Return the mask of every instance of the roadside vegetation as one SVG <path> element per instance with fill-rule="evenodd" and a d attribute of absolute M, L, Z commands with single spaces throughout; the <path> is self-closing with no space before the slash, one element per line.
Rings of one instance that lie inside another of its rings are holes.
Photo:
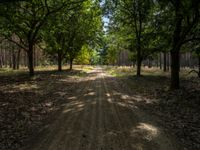
<path fill-rule="evenodd" d="M 123 120 L 136 128 L 142 119 L 129 105 L 127 98 L 137 107 L 146 112 L 147 119 L 151 120 L 147 113 L 156 118 L 158 123 L 165 129 L 172 132 L 186 150 L 200 150 L 200 113 L 199 109 L 200 103 L 200 0 L 88 0 L 2 0 L 0 4 L 0 134 L 0 150 L 14 150 L 21 149 L 22 145 L 43 125 L 50 120 L 54 120 L 54 114 L 59 114 L 64 104 L 68 105 L 70 95 L 73 101 L 82 103 L 71 106 L 74 111 L 86 109 L 83 113 L 79 112 L 77 116 L 73 114 L 64 116 L 70 123 L 70 118 L 79 119 L 78 123 L 63 127 L 67 130 L 74 127 L 81 130 L 75 130 L 77 135 L 82 134 L 83 125 L 88 125 L 86 120 L 92 121 L 92 125 L 98 127 L 98 131 L 93 127 L 90 134 L 91 141 L 96 138 L 98 143 L 102 143 L 102 130 L 116 125 L 118 133 L 123 133 L 121 126 Z M 142 143 L 142 136 L 136 146 L 144 144 L 141 150 L 157 144 L 146 141 Z M 115 141 L 113 145 L 104 145 L 109 149 L 120 148 L 117 144 L 124 145 Z M 97 146 L 93 149 L 103 149 L 101 144 L 93 144 Z M 54 140 L 54 145 L 50 142 L 43 146 L 57 146 Z M 95 108 L 89 106 L 94 99 Z M 107 126 L 103 127 L 102 122 L 106 120 Z M 168 146 L 157 140 L 161 146 Z M 107 120 L 103 118 L 102 113 L 106 116 Z M 94 111 L 100 116 L 94 116 Z M 87 139 L 85 135 L 79 138 Z M 121 122 L 115 118 L 122 118 Z M 133 115 L 138 117 L 135 121 Z M 119 137 L 119 142 L 124 137 Z M 59 126 L 53 130 L 59 130 Z M 77 140 L 71 140 L 71 144 Z M 131 115 L 123 118 L 126 114 Z M 51 140 L 56 138 L 52 135 Z M 120 106 L 121 101 L 124 106 Z M 61 124 L 65 123 L 60 120 Z"/>
<path fill-rule="evenodd" d="M 181 70 L 180 75 L 181 85 L 181 89 L 173 91 L 169 89 L 169 84 L 170 76 L 169 72 L 164 72 L 157 68 L 142 68 L 143 76 L 139 77 L 131 75 L 136 72 L 136 68 L 128 67 L 105 67 L 106 71 L 119 82 L 121 89 L 126 89 L 127 95 L 132 96 L 135 102 L 134 104 L 140 108 L 152 115 L 156 117 L 157 122 L 166 128 L 166 132 L 171 132 L 180 139 L 181 145 L 184 145 L 190 149 L 200 149 L 200 138 L 199 134 L 200 114 L 199 108 L 200 100 L 200 81 L 196 73 L 190 74 L 187 73 L 191 71 L 189 69 L 185 69 Z"/>

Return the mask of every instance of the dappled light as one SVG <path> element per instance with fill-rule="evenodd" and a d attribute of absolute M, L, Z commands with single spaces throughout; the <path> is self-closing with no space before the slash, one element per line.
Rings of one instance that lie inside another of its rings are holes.
<path fill-rule="evenodd" d="M 142 137 L 147 140 L 150 141 L 154 139 L 152 138 L 155 138 L 159 136 L 159 132 L 158 128 L 155 127 L 147 123 L 140 123 L 135 127 L 137 128 L 133 128 L 131 132 L 131 136 L 134 136 L 132 137 L 136 136 L 136 137 L 140 135 L 140 134 L 144 134 Z"/>
<path fill-rule="evenodd" d="M 57 74 L 56 72 L 42 73 L 30 81 L 24 78 L 23 81 L 17 82 L 15 84 L 15 80 L 10 80 L 10 84 L 2 84 L 0 85 L 5 94 L 10 95 L 10 98 L 6 98 L 3 107 L 14 105 L 17 108 L 9 112 L 14 114 L 20 112 L 21 120 L 17 120 L 14 122 L 23 121 L 34 129 L 38 122 L 51 114 L 53 118 L 51 122 L 48 122 L 46 126 L 42 127 L 36 139 L 34 139 L 34 144 L 27 144 L 25 149 L 42 150 L 50 146 L 53 149 L 57 149 L 58 144 L 67 148 L 70 144 L 72 150 L 80 148 L 81 146 L 85 149 L 97 149 L 101 147 L 108 149 L 128 149 L 145 150 L 149 148 L 154 149 L 167 149 L 171 150 L 176 149 L 174 145 L 174 137 L 172 141 L 170 132 L 166 134 L 156 122 L 161 120 L 154 119 L 150 114 L 144 112 L 141 108 L 150 109 L 157 109 L 157 103 L 161 103 L 159 91 L 154 89 L 164 85 L 158 85 L 151 89 L 146 89 L 145 87 L 152 83 L 155 79 L 158 84 L 161 79 L 148 76 L 146 77 L 150 80 L 146 80 L 144 76 L 142 79 L 134 78 L 130 78 L 129 76 L 119 77 L 112 76 L 100 67 L 88 72 L 88 76 L 81 76 L 76 75 L 72 77 L 70 72 L 63 74 Z M 125 83 L 129 83 L 132 88 L 130 90 Z M 134 83 L 140 84 L 140 89 L 138 86 L 132 85 Z M 74 71 L 75 74 L 79 74 L 79 71 Z M 51 140 L 47 141 L 46 142 L 46 138 Z M 152 92 L 152 96 L 148 94 Z M 146 84 L 143 84 L 145 79 Z"/>
<path fill-rule="evenodd" d="M 200 150 L 200 69 L 200 0 L 0 0 L 0 150 Z"/>

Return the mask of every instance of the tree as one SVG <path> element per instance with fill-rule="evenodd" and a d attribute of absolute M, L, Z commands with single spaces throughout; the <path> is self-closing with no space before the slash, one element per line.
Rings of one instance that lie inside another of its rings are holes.
<path fill-rule="evenodd" d="M 83 0 L 75 1 L 71 0 L 69 1 L 65 0 L 67 1 L 58 0 L 60 1 L 44 0 L 31 0 L 29 1 L 25 1 L 13 3 L 5 3 L 1 4 L 1 10 L 0 14 L 2 22 L 1 27 L 1 34 L 5 37 L 10 41 L 14 43 L 27 52 L 28 60 L 29 64 L 28 62 L 29 72 L 30 76 L 34 75 L 33 53 L 33 50 L 34 46 L 40 42 L 41 38 L 40 34 L 42 29 L 43 29 L 48 20 L 51 15 L 63 9 L 71 10 L 75 8 L 80 2 L 81 4 Z M 18 37 L 18 41 L 13 40 L 12 37 L 13 35 Z"/>
<path fill-rule="evenodd" d="M 68 49 L 67 53 L 70 64 L 70 70 L 72 70 L 73 62 L 74 60 L 78 55 L 84 45 L 94 45 L 96 42 L 102 31 L 101 12 L 99 4 L 99 2 L 93 1 L 88 1 L 84 3 L 83 3 L 82 7 L 77 11 L 76 12 L 72 12 L 70 21 L 67 25 L 69 30 L 68 35 Z"/>
<path fill-rule="evenodd" d="M 172 40 L 172 44 L 170 52 L 171 54 L 171 89 L 178 89 L 180 86 L 179 76 L 180 60 L 180 51 L 183 44 L 196 38 L 197 37 L 193 37 L 193 35 L 191 31 L 195 29 L 198 25 L 200 16 L 199 11 L 200 0 L 190 0 L 192 1 L 184 0 L 172 0 L 168 1 L 164 0 L 159 1 L 163 11 L 168 11 L 172 12 L 172 14 L 169 19 L 170 19 L 173 25 L 172 33 L 170 35 Z"/>
<path fill-rule="evenodd" d="M 89 45 L 84 45 L 81 50 L 78 54 L 75 60 L 77 64 L 87 65 L 91 63 L 91 59 L 92 55 L 91 56 L 91 51 L 88 46 Z"/>

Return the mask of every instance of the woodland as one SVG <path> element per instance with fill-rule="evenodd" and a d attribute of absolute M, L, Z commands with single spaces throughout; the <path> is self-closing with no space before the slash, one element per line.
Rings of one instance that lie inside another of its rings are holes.
<path fill-rule="evenodd" d="M 200 0 L 55 0 L 0 0 L 0 149 L 5 150 L 31 149 L 35 150 L 84 149 L 96 149 L 155 150 L 163 149 L 176 150 L 200 150 L 200 16 Z"/>

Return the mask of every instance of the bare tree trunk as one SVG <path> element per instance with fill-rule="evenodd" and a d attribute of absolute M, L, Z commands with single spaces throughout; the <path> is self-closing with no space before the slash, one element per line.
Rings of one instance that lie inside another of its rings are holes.
<path fill-rule="evenodd" d="M 12 61 L 13 49 L 11 50 L 9 50 L 9 56 L 8 54 L 9 60 L 9 68 L 12 68 Z"/>
<path fill-rule="evenodd" d="M 159 55 L 157 55 L 157 60 L 156 63 L 158 69 L 159 66 Z"/>
<path fill-rule="evenodd" d="M 200 79 L 200 53 L 198 56 L 198 76 Z"/>
<path fill-rule="evenodd" d="M 179 0 L 175 2 L 176 6 L 175 11 L 176 11 L 175 16 L 176 14 L 175 25 L 175 29 L 173 35 L 173 47 L 171 51 L 171 88 L 172 90 L 181 88 L 180 87 L 179 75 L 180 67 L 180 54 L 181 42 L 180 44 L 181 38 L 181 33 L 182 23 L 182 19 L 183 19 L 181 14 L 180 13 L 180 0 Z"/>
<path fill-rule="evenodd" d="M 148 62 L 148 68 L 151 68 L 152 67 L 151 60 L 149 57 Z"/>
<path fill-rule="evenodd" d="M 141 49 L 139 44 L 141 43 L 139 42 L 138 41 L 137 55 L 137 76 L 141 76 L 141 68 L 142 60 L 141 53 Z"/>
<path fill-rule="evenodd" d="M 30 76 L 34 76 L 34 70 L 33 57 L 33 44 L 31 43 L 29 43 L 29 48 L 27 53 L 28 57 L 28 62 L 29 74 Z"/>
<path fill-rule="evenodd" d="M 16 55 L 14 50 L 13 49 L 12 56 L 12 66 L 15 71 L 16 68 Z"/>
<path fill-rule="evenodd" d="M 0 47 L 0 68 L 4 67 L 3 66 L 3 63 L 2 58 L 3 58 L 2 45 Z"/>
<path fill-rule="evenodd" d="M 137 76 L 141 76 L 141 62 L 142 62 L 140 57 L 139 59 L 138 57 L 137 64 Z"/>
<path fill-rule="evenodd" d="M 163 53 L 164 55 L 163 54 L 164 58 L 164 67 L 163 71 L 166 72 L 167 70 L 167 57 L 166 52 Z"/>
<path fill-rule="evenodd" d="M 162 71 L 162 53 L 160 53 L 160 68 Z"/>
<path fill-rule="evenodd" d="M 70 59 L 70 70 L 74 69 L 73 68 L 73 59 Z"/>
<path fill-rule="evenodd" d="M 179 89 L 180 87 L 179 75 L 179 71 L 180 67 L 179 68 L 180 64 L 179 66 L 180 60 L 178 59 L 180 59 L 179 55 L 179 51 L 177 48 L 176 51 L 174 50 L 171 51 L 171 62 L 172 60 L 171 65 L 171 89 Z"/>
<path fill-rule="evenodd" d="M 167 71 L 169 71 L 170 67 L 170 53 L 167 53 Z"/>
<path fill-rule="evenodd" d="M 62 55 L 59 51 L 58 54 L 58 71 L 62 71 Z"/>
<path fill-rule="evenodd" d="M 17 64 L 16 69 L 19 69 L 20 63 L 20 57 L 21 49 L 19 49 L 17 55 Z"/>

